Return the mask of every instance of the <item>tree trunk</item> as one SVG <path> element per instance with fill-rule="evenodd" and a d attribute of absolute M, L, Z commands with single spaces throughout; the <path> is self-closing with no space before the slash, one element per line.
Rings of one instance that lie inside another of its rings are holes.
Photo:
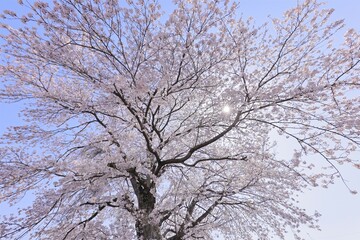
<path fill-rule="evenodd" d="M 154 194 L 151 192 L 155 192 L 155 183 L 151 180 L 150 176 L 141 176 L 136 172 L 136 168 L 128 170 L 131 176 L 130 180 L 136 196 L 138 201 L 139 216 L 138 217 L 135 225 L 138 239 L 145 240 L 160 240 L 162 239 L 159 225 L 149 217 L 155 208 L 155 204 L 156 200 Z"/>
<path fill-rule="evenodd" d="M 159 226 L 151 224 L 147 216 L 144 214 L 140 220 L 139 218 L 136 222 L 136 230 L 138 239 L 145 240 L 160 240 L 162 239 Z"/>

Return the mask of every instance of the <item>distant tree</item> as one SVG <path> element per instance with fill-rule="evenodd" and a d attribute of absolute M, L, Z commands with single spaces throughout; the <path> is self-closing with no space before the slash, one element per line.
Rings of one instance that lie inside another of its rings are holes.
<path fill-rule="evenodd" d="M 14 20 L 13 27 L 2 23 L 2 39 L 0 75 L 3 83 L 0 95 L 3 101 L 24 100 L 23 116 L 28 124 L 11 128 L 4 134 L 0 157 L 0 200 L 13 206 L 26 195 L 34 198 L 30 207 L 21 210 L 18 215 L 5 216 L 1 221 L 0 238 L 18 239 L 24 236 L 39 239 L 212 239 L 215 232 L 222 233 L 226 239 L 268 239 L 275 234 L 283 239 L 286 230 L 293 229 L 296 235 L 301 224 L 316 228 L 317 214 L 309 214 L 298 206 L 295 195 L 310 186 L 326 186 L 342 175 L 335 167 L 342 162 L 360 166 L 349 154 L 359 150 L 360 132 L 359 62 L 360 36 L 353 30 L 346 31 L 344 44 L 333 44 L 335 34 L 343 25 L 343 21 L 328 22 L 333 10 L 326 10 L 316 1 L 308 0 L 287 11 L 282 19 L 272 19 L 272 25 L 255 26 L 253 21 L 241 18 L 238 4 L 231 1 L 201 0 L 176 0 L 171 8 L 163 12 L 157 0 L 120 1 L 114 0 L 55 0 L 51 2 L 24 2 L 31 12 L 23 17 L 6 10 L 2 18 Z M 298 144 L 292 149 L 274 148 L 276 140 L 287 137 Z M 283 160 L 276 152 L 292 150 L 294 154 Z M 320 160 L 323 166 L 315 167 Z"/>

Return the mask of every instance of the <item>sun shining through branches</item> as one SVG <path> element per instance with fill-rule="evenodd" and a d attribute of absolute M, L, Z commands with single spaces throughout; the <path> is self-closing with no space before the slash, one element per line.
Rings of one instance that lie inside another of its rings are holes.
<path fill-rule="evenodd" d="M 231 110 L 230 106 L 226 105 L 225 105 L 222 110 L 224 112 L 222 113 L 228 114 L 232 111 Z"/>
<path fill-rule="evenodd" d="M 31 13 L 21 16 L 8 10 L 2 16 L 10 25 L 1 23 L 2 37 L 0 76 L 3 86 L 0 90 L 0 100 L 24 100 L 33 103 L 24 110 L 25 126 L 13 126 L 2 137 L 0 152 L 0 201 L 15 205 L 27 192 L 34 193 L 35 200 L 17 216 L 3 216 L 0 227 L 0 238 L 63 239 L 166 239 L 170 240 L 211 239 L 215 230 L 229 239 L 270 239 L 271 235 L 283 239 L 286 230 L 291 228 L 298 237 L 297 230 L 304 224 L 316 229 L 319 215 L 300 208 L 294 197 L 306 188 L 331 184 L 341 175 L 337 168 L 338 164 L 360 165 L 351 154 L 360 149 L 360 96 L 347 97 L 345 93 L 360 91 L 360 35 L 352 29 L 346 32 L 342 46 L 332 47 L 333 35 L 344 26 L 342 21 L 329 22 L 332 12 L 314 0 L 299 1 L 298 6 L 285 12 L 283 19 L 272 19 L 272 26 L 257 26 L 250 20 L 241 18 L 239 4 L 233 1 L 195 0 L 175 0 L 172 12 L 163 11 L 159 1 L 151 0 L 126 1 L 106 0 L 55 0 L 51 3 L 46 1 L 23 1 Z M 272 136 L 277 134 L 295 142 L 294 151 L 285 159 L 273 152 Z M 320 160 L 324 168 L 314 168 Z M 12 21 L 23 24 L 12 26 Z"/>

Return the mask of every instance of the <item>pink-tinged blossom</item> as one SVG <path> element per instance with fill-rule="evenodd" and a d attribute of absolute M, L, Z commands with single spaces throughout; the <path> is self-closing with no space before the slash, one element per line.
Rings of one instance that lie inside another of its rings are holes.
<path fill-rule="evenodd" d="M 36 0 L 29 8 L 33 11 L 19 18 L 11 10 L 4 13 L 23 22 L 23 26 L 0 25 L 6 32 L 2 37 L 0 74 L 2 83 L 0 99 L 6 101 L 26 100 L 22 115 L 26 125 L 10 127 L 1 139 L 0 158 L 0 200 L 15 207 L 24 195 L 31 195 L 35 200 L 16 215 L 5 216 L 1 219 L 0 238 L 16 238 L 22 235 L 34 239 L 211 239 L 215 230 L 227 239 L 270 239 L 271 235 L 283 239 L 286 230 L 293 229 L 295 237 L 299 240 L 301 225 L 317 228 L 318 212 L 310 213 L 300 208 L 296 198 L 305 188 L 320 186 L 326 188 L 342 176 L 336 167 L 340 164 L 348 164 L 360 169 L 359 162 L 350 156 L 359 149 L 360 135 L 359 60 L 360 38 L 356 30 L 349 30 L 344 37 L 344 44 L 334 48 L 334 34 L 345 25 L 343 21 L 329 22 L 333 9 L 328 10 L 314 0 L 307 0 L 286 12 L 284 19 L 273 19 L 272 25 L 255 26 L 253 20 L 239 17 L 240 4 L 232 1 L 192 0 L 176 0 L 172 12 L 163 13 L 158 0 L 125 1 L 105 0 L 55 0 L 51 3 Z M 278 154 L 283 141 L 291 145 L 292 154 L 284 158 Z"/>
<path fill-rule="evenodd" d="M 8 10 L 4 10 L 4 14 L 8 15 L 12 17 L 16 17 L 17 16 L 15 12 Z"/>

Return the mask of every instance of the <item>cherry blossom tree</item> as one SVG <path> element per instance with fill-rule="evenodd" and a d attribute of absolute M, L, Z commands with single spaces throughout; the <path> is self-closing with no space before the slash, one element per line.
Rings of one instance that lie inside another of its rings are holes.
<path fill-rule="evenodd" d="M 352 29 L 346 32 L 343 43 L 334 42 L 334 34 L 344 26 L 343 21 L 330 22 L 332 12 L 314 0 L 306 0 L 286 12 L 283 19 L 270 19 L 273 23 L 257 26 L 252 20 L 241 17 L 239 3 L 231 1 L 205 0 L 175 0 L 172 8 L 163 10 L 157 0 L 76 0 L 32 1 L 18 1 L 30 10 L 24 17 L 5 10 L 3 16 L 0 76 L 2 81 L 0 97 L 5 102 L 24 101 L 22 115 L 27 124 L 10 128 L 2 137 L 0 153 L 0 201 L 14 207 L 25 197 L 34 199 L 29 206 L 19 209 L 19 214 L 3 216 L 0 227 L 0 238 L 19 239 L 25 237 L 33 239 L 212 239 L 217 232 L 227 239 L 268 239 L 275 235 L 284 240 L 286 231 L 291 230 L 300 239 L 298 230 L 303 224 L 317 229 L 317 213 L 310 213 L 300 208 L 295 196 L 307 187 L 326 186 L 343 177 L 336 166 L 345 163 L 360 166 L 350 155 L 360 149 L 360 98 L 358 92 L 360 81 L 360 35 Z M 277 152 L 285 149 L 276 146 L 277 139 L 288 139 L 293 143 L 291 154 L 284 160 Z"/>

